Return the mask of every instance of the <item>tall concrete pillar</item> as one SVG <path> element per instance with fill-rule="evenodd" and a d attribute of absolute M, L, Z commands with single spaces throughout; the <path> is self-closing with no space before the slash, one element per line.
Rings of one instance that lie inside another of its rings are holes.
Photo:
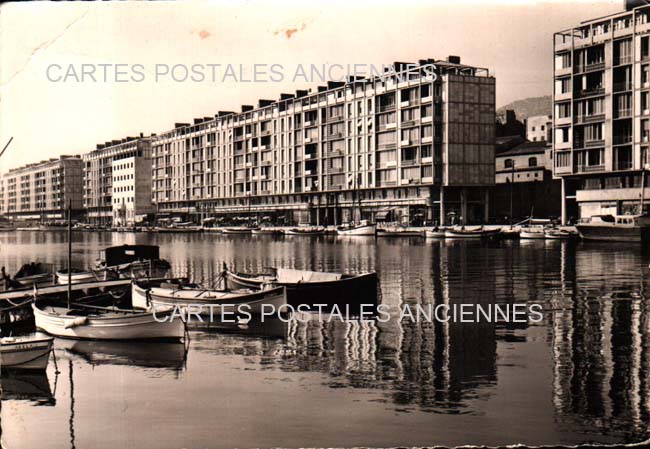
<path fill-rule="evenodd" d="M 444 226 L 445 222 L 445 213 L 446 215 L 444 204 L 444 187 L 441 185 L 439 189 L 439 202 L 440 206 L 439 211 L 439 224 Z"/>
<path fill-rule="evenodd" d="M 566 188 L 564 184 L 565 183 L 564 178 L 561 178 L 562 192 L 562 202 L 560 208 L 560 209 L 562 213 L 562 225 L 566 225 Z"/>

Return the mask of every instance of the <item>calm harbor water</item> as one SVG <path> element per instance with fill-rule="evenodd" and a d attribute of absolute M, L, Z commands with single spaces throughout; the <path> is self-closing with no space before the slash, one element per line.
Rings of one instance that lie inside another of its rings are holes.
<path fill-rule="evenodd" d="M 8 448 L 172 448 L 401 446 L 481 444 L 556 444 L 637 442 L 650 437 L 650 275 L 650 253 L 635 245 L 566 243 L 558 241 L 482 242 L 318 237 L 227 236 L 190 234 L 121 234 L 77 232 L 74 237 L 74 265 L 90 266 L 103 247 L 125 243 L 160 244 L 162 256 L 171 261 L 174 275 L 188 275 L 200 282 L 214 282 L 224 262 L 246 272 L 273 266 L 351 272 L 374 270 L 379 273 L 382 301 L 397 311 L 401 304 L 480 303 L 542 303 L 544 322 L 530 325 L 400 322 L 397 315 L 387 323 L 349 322 L 268 323 L 264 326 L 232 330 L 193 328 L 188 345 L 167 343 L 112 343 L 55 340 L 56 366 L 51 362 L 45 375 L 2 375 L 1 439 Z M 22 263 L 37 259 L 65 266 L 67 246 L 65 233 L 45 232 L 0 233 L 0 263 L 12 274 Z"/>

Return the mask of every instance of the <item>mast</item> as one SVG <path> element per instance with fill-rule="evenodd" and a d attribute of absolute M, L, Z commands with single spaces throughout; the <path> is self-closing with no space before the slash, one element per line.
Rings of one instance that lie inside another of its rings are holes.
<path fill-rule="evenodd" d="M 641 190 L 640 207 L 640 211 L 639 215 L 643 215 L 644 213 L 645 187 L 645 163 L 642 167 L 641 176 Z"/>
<path fill-rule="evenodd" d="M 71 200 L 68 200 L 68 205 L 67 209 L 68 217 L 67 229 L 68 233 L 67 237 L 68 239 L 68 268 L 67 272 L 68 276 L 67 291 L 67 307 L 70 308 L 71 306 L 71 275 L 72 277 L 71 269 L 72 247 L 72 236 L 71 213 Z"/>
<path fill-rule="evenodd" d="M 513 222 L 513 197 L 514 183 L 515 167 L 515 163 L 513 159 L 512 162 L 511 169 L 510 190 L 510 223 L 512 226 Z"/>

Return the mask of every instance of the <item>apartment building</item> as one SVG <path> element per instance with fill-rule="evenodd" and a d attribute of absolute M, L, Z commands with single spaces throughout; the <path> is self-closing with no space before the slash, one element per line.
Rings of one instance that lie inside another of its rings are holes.
<path fill-rule="evenodd" d="M 121 168 L 121 161 L 141 159 L 137 164 L 140 169 L 134 173 L 135 178 L 128 181 L 129 185 L 142 187 L 143 183 L 140 178 L 144 179 L 148 186 L 147 195 L 151 197 L 150 185 L 151 173 L 151 138 L 140 135 L 140 137 L 129 137 L 96 145 L 96 149 L 82 156 L 83 164 L 83 202 L 88 222 L 96 225 L 109 226 L 113 225 L 114 211 L 114 204 L 113 197 L 114 193 L 113 184 L 114 180 L 113 171 L 115 163 Z M 127 190 L 120 190 L 119 198 L 131 198 L 126 196 Z M 120 179 L 120 188 L 124 187 L 125 180 Z"/>
<path fill-rule="evenodd" d="M 539 142 L 541 141 L 552 142 L 552 115 L 540 115 L 538 116 L 531 116 L 526 119 L 526 139 L 532 142 Z"/>
<path fill-rule="evenodd" d="M 0 184 L 0 212 L 10 219 L 15 220 L 30 220 L 51 221 L 62 220 L 66 218 L 66 210 L 69 204 L 75 217 L 83 209 L 82 188 L 82 162 L 79 156 L 59 156 L 61 157 L 30 164 L 10 170 L 1 177 Z"/>
<path fill-rule="evenodd" d="M 151 158 L 133 156 L 126 158 L 115 158 L 112 163 L 112 196 L 113 226 L 124 227 L 131 227 L 146 220 L 148 215 L 155 212 L 151 199 Z"/>
<path fill-rule="evenodd" d="M 640 2 L 627 2 L 625 11 L 609 16 L 583 22 L 577 27 L 554 34 L 554 89 L 553 94 L 554 112 L 553 116 L 554 140 L 554 175 L 562 180 L 562 214 L 564 222 L 570 217 L 586 217 L 599 214 L 635 214 L 640 212 L 641 197 L 650 193 L 641 191 L 641 186 L 648 181 L 646 171 L 650 166 L 650 6 L 635 7 Z"/>
<path fill-rule="evenodd" d="M 196 220 L 208 216 L 235 217 L 256 216 L 282 223 L 335 224 L 362 219 L 383 219 L 393 211 L 405 221 L 447 221 L 450 215 L 462 216 L 466 222 L 484 222 L 488 216 L 488 199 L 485 187 L 494 184 L 495 82 L 487 70 L 461 64 L 458 56 L 443 60 L 420 60 L 418 64 L 394 63 L 395 71 L 385 76 L 350 79 L 346 82 L 331 82 L 315 91 L 298 90 L 293 94 L 282 94 L 279 100 L 259 100 L 256 106 L 243 105 L 240 112 L 222 111 L 213 117 L 197 118 L 191 123 L 177 123 L 174 128 L 155 137 L 152 143 L 152 198 L 159 216 L 179 216 Z"/>

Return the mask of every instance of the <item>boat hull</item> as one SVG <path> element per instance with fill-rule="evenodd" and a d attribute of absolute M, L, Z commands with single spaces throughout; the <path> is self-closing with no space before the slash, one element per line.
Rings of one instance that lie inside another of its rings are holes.
<path fill-rule="evenodd" d="M 537 240 L 541 240 L 546 239 L 546 235 L 544 231 L 543 230 L 537 231 L 531 231 L 521 230 L 520 235 L 520 239 Z"/>
<path fill-rule="evenodd" d="M 0 368 L 5 369 L 46 370 L 49 360 L 49 356 L 53 346 L 53 338 L 49 337 L 48 338 L 32 339 L 10 339 L 15 341 L 3 340 L 0 351 Z"/>
<path fill-rule="evenodd" d="M 377 237 L 383 237 L 387 238 L 394 237 L 421 237 L 424 235 L 422 231 L 408 230 L 399 230 L 381 229 L 377 229 L 376 233 Z"/>
<path fill-rule="evenodd" d="M 118 277 L 117 273 L 110 271 L 97 272 L 91 271 L 83 272 L 72 273 L 70 283 L 74 284 L 92 282 L 103 281 L 112 279 L 116 279 Z M 67 272 L 62 272 L 58 271 L 60 272 L 56 272 L 57 284 L 64 285 L 68 284 L 68 278 L 70 277 Z"/>
<path fill-rule="evenodd" d="M 252 233 L 252 229 L 244 228 L 224 228 L 222 232 L 224 234 L 230 234 L 235 235 L 244 234 L 250 234 Z"/>
<path fill-rule="evenodd" d="M 169 312 L 155 314 L 150 312 L 135 312 L 122 315 L 118 314 L 95 315 L 81 318 L 86 318 L 80 321 L 79 317 L 63 315 L 64 309 L 46 307 L 46 311 L 32 304 L 36 328 L 55 336 L 65 338 L 104 340 L 134 340 L 157 339 L 183 339 L 185 331 L 185 323 L 178 317 L 171 319 Z"/>
<path fill-rule="evenodd" d="M 301 305 L 312 306 L 318 304 L 323 304 L 328 308 L 335 306 L 341 309 L 347 306 L 351 312 L 359 312 L 361 304 L 378 305 L 378 279 L 376 273 L 366 273 L 343 278 L 338 280 L 317 282 L 298 282 L 294 283 L 280 282 L 273 282 L 273 285 L 286 287 L 286 299 L 288 304 L 294 307 Z M 224 277 L 227 287 L 232 289 L 245 288 L 260 288 L 264 281 L 258 281 L 254 278 L 229 271 L 225 271 Z"/>
<path fill-rule="evenodd" d="M 291 229 L 287 229 L 282 232 L 286 235 L 292 235 L 313 236 L 323 235 L 325 234 L 325 230 L 309 230 Z"/>
<path fill-rule="evenodd" d="M 629 242 L 635 242 L 637 243 L 650 240 L 650 228 L 643 226 L 607 225 L 603 225 L 577 224 L 576 228 L 580 236 L 583 240 L 604 241 Z"/>
<path fill-rule="evenodd" d="M 148 294 L 151 306 L 155 309 L 172 307 L 179 308 L 184 312 L 194 312 L 204 316 L 220 316 L 226 314 L 236 314 L 240 312 L 247 312 L 252 315 L 260 315 L 264 313 L 269 313 L 281 310 L 287 303 L 285 288 L 279 287 L 268 290 L 224 293 L 205 291 L 199 293 L 195 290 L 177 290 L 154 288 L 145 293 L 145 298 Z"/>

